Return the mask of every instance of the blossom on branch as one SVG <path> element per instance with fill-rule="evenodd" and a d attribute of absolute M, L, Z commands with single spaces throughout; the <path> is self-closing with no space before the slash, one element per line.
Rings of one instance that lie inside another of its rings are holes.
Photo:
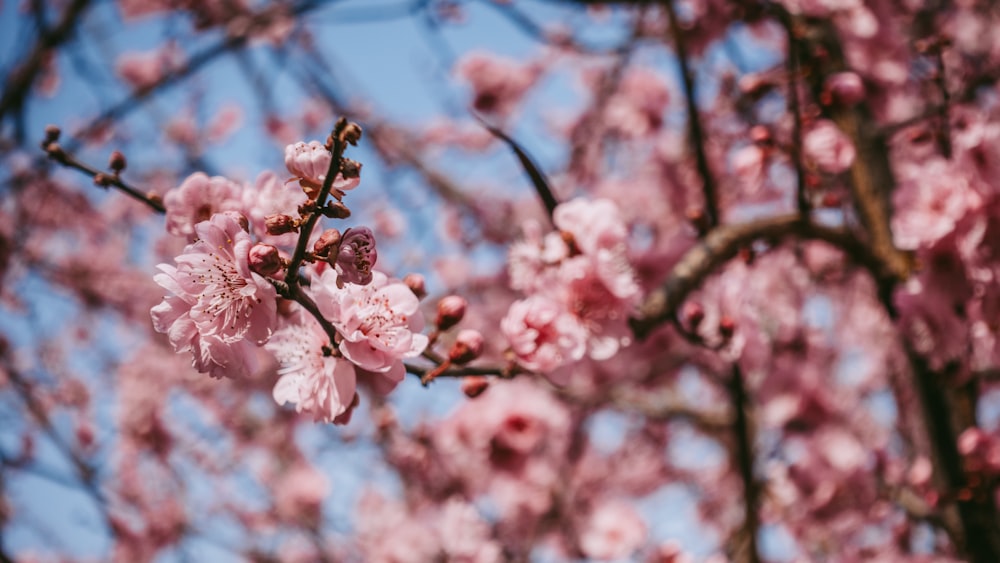
<path fill-rule="evenodd" d="M 290 322 L 277 331 L 264 347 L 273 353 L 280 364 L 279 373 L 280 377 L 273 390 L 273 398 L 279 404 L 294 403 L 297 411 L 311 414 L 317 421 L 334 422 L 346 422 L 347 417 L 337 418 L 349 412 L 354 398 L 356 385 L 356 374 L 354 366 L 342 357 L 335 357 L 327 337 L 315 319 L 303 314 L 296 322 Z"/>
<path fill-rule="evenodd" d="M 167 334 L 174 349 L 179 352 L 192 351 L 195 355 L 195 367 L 214 376 L 231 376 L 245 373 L 247 366 L 247 344 L 259 346 L 269 338 L 276 324 L 276 290 L 265 278 L 250 270 L 249 253 L 253 243 L 250 236 L 241 225 L 242 216 L 234 213 L 219 213 L 193 227 L 198 239 L 185 247 L 184 252 L 175 259 L 176 265 L 159 264 L 160 273 L 153 279 L 170 293 L 151 311 L 155 330 Z"/>
<path fill-rule="evenodd" d="M 166 230 L 171 234 L 194 240 L 195 236 L 195 225 L 211 218 L 213 214 L 229 211 L 243 211 L 243 187 L 221 176 L 210 177 L 200 171 L 187 177 L 179 187 L 171 190 L 164 196 L 164 204 L 166 208 Z"/>
<path fill-rule="evenodd" d="M 424 328 L 425 320 L 419 308 L 419 301 L 410 288 L 399 280 L 391 279 L 381 272 L 373 272 L 371 283 L 366 285 L 342 284 L 337 272 L 327 268 L 313 284 L 314 296 L 320 311 L 333 324 L 344 340 L 338 345 L 345 358 L 363 370 L 383 374 L 398 382 L 406 374 L 401 360 L 419 356 L 428 345 L 428 337 L 419 332 Z"/>

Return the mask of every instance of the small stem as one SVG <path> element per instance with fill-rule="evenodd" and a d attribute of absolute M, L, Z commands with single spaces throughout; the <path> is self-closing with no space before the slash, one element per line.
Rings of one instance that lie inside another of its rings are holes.
<path fill-rule="evenodd" d="M 718 207 L 716 183 L 709 164 L 705 148 L 706 141 L 697 104 L 694 80 L 688 59 L 687 51 L 682 29 L 672 1 L 664 2 L 669 19 L 671 34 L 673 35 L 678 62 L 680 66 L 685 96 L 690 141 L 695 154 L 697 168 L 702 180 L 702 184 L 706 217 L 711 228 L 720 223 L 720 212 Z"/>

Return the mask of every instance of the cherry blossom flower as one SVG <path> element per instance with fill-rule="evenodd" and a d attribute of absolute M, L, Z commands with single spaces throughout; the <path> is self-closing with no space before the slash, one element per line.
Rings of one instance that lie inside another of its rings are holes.
<path fill-rule="evenodd" d="M 177 265 L 159 264 L 160 273 L 153 277 L 155 281 L 171 293 L 152 310 L 154 329 L 167 335 L 176 351 L 194 351 L 196 368 L 215 374 L 228 367 L 247 366 L 248 360 L 239 360 L 231 346 L 246 341 L 260 345 L 268 339 L 276 323 L 276 291 L 268 281 L 250 270 L 249 257 L 252 240 L 241 225 L 240 216 L 232 213 L 220 213 L 194 227 L 199 240 L 186 246 L 183 253 L 175 259 Z"/>
<path fill-rule="evenodd" d="M 178 188 L 170 190 L 164 197 L 164 204 L 166 208 L 166 228 L 169 233 L 177 236 L 186 237 L 192 241 L 195 237 L 195 225 L 211 218 L 214 214 L 226 211 L 243 211 L 243 189 L 240 185 L 220 176 L 210 177 L 203 173 L 198 172 L 189 176 Z"/>
<path fill-rule="evenodd" d="M 474 52 L 466 55 L 456 65 L 458 75 L 470 83 L 473 91 L 473 106 L 476 110 L 506 116 L 510 114 L 527 91 L 537 80 L 540 73 L 536 65 L 523 65 L 513 60 L 481 52 Z"/>
<path fill-rule="evenodd" d="M 500 328 L 511 344 L 512 349 L 521 364 L 528 369 L 545 373 L 550 372 L 563 365 L 581 358 L 586 350 L 587 334 L 586 330 L 577 318 L 562 308 L 559 304 L 544 296 L 536 295 L 512 304 L 507 314 L 501 322 Z"/>
<path fill-rule="evenodd" d="M 290 173 L 298 179 L 307 181 L 321 186 L 331 165 L 332 154 L 323 144 L 317 141 L 306 143 L 302 141 L 285 146 L 285 164 Z"/>
<path fill-rule="evenodd" d="M 316 421 L 341 422 L 338 418 L 346 414 L 351 407 L 356 387 L 356 372 L 351 362 L 334 356 L 328 338 L 316 320 L 303 314 L 296 322 L 290 322 L 277 331 L 264 347 L 274 354 L 279 363 L 279 378 L 273 390 L 273 398 L 278 404 L 295 403 L 297 412 L 311 414 Z"/>
<path fill-rule="evenodd" d="M 428 337 L 420 333 L 425 323 L 417 298 L 407 285 L 380 272 L 373 272 L 371 283 L 366 285 L 342 284 L 336 271 L 327 268 L 314 285 L 315 297 L 320 310 L 344 338 L 339 347 L 345 358 L 366 371 L 385 374 L 393 379 L 401 379 L 405 372 L 401 359 L 419 356 L 428 344 Z"/>
<path fill-rule="evenodd" d="M 814 162 L 822 171 L 835 174 L 843 172 L 849 168 L 855 159 L 856 149 L 848 137 L 831 120 L 818 120 L 804 136 L 803 143 L 804 154 Z"/>
<path fill-rule="evenodd" d="M 638 297 L 639 289 L 627 257 L 627 242 L 628 230 L 618 211 L 617 207 L 612 201 L 605 199 L 588 200 L 581 197 L 557 206 L 553 214 L 553 222 L 559 229 L 572 235 L 575 246 L 583 254 L 594 260 L 598 275 L 613 294 L 620 299 L 632 299 Z"/>
<path fill-rule="evenodd" d="M 302 141 L 285 146 L 285 163 L 288 170 L 301 184 L 309 197 L 315 197 L 325 180 L 331 164 L 332 156 L 330 151 L 324 144 L 317 141 L 306 143 Z M 338 173 L 331 187 L 342 192 L 352 190 L 360 184 L 360 165 L 354 164 L 355 174 Z"/>
<path fill-rule="evenodd" d="M 623 502 L 607 502 L 598 506 L 591 514 L 581 535 L 580 546 L 585 555 L 594 559 L 607 560 L 621 559 L 629 556 L 644 543 L 647 531 L 645 524 L 633 507 Z"/>

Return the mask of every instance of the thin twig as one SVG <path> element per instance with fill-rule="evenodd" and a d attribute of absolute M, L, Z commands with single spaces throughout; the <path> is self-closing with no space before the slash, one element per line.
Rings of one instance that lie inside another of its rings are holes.
<path fill-rule="evenodd" d="M 720 220 L 716 182 L 708 161 L 706 146 L 706 140 L 697 103 L 693 73 L 689 63 L 685 37 L 672 0 L 663 2 L 669 18 L 670 30 L 674 40 L 678 63 L 680 66 L 688 120 L 688 129 L 690 141 L 695 155 L 697 169 L 702 181 L 706 219 L 710 228 L 719 224 Z"/>

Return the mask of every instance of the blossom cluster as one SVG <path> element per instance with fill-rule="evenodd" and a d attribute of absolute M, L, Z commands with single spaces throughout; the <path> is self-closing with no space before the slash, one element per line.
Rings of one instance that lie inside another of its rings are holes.
<path fill-rule="evenodd" d="M 335 164 L 330 147 L 315 141 L 287 146 L 284 159 L 293 179 L 282 183 L 273 172 L 261 173 L 253 187 L 196 172 L 166 195 L 167 231 L 189 241 L 173 264 L 160 264 L 155 281 L 169 293 L 152 311 L 154 329 L 167 335 L 174 351 L 191 353 L 193 367 L 214 377 L 247 377 L 259 371 L 259 348 L 271 353 L 280 365 L 272 397 L 280 404 L 294 403 L 297 410 L 327 422 L 347 423 L 357 402 L 356 387 L 358 377 L 367 378 L 372 388 L 386 394 L 405 376 L 404 359 L 421 355 L 428 343 L 418 297 L 408 285 L 373 269 L 378 258 L 374 236 L 369 228 L 327 229 L 314 238 L 311 231 L 319 215 L 346 217 L 350 213 L 340 200 L 360 182 L 360 165 L 344 158 Z M 294 248 L 300 240 L 311 242 L 313 251 L 296 255 Z M 300 274 L 310 280 L 308 286 L 297 284 Z M 337 203 L 325 203 L 324 189 Z M 279 298 L 289 299 L 289 306 L 279 307 Z"/>
<path fill-rule="evenodd" d="M 509 258 L 510 286 L 527 294 L 527 298 L 514 302 L 501 323 L 501 328 L 520 364 L 525 368 L 543 373 L 555 381 L 563 382 L 557 369 L 587 356 L 596 360 L 608 359 L 629 342 L 631 332 L 626 321 L 641 297 L 641 292 L 628 257 L 628 230 L 615 204 L 607 199 L 576 199 L 557 206 L 553 214 L 553 222 L 558 230 L 543 235 L 540 226 L 533 224 L 527 227 L 524 240 L 511 246 Z"/>

